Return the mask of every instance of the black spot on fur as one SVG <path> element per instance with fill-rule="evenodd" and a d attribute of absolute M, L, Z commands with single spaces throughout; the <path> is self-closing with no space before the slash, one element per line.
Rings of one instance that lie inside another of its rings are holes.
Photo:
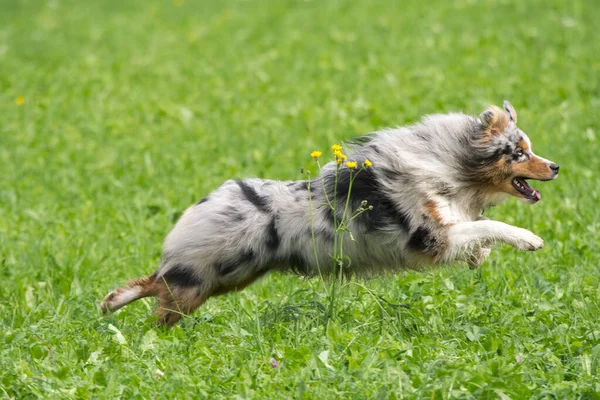
<path fill-rule="evenodd" d="M 485 149 L 484 151 L 476 149 L 465 153 L 461 158 L 461 165 L 464 172 L 464 177 L 467 179 L 478 179 L 480 169 L 487 167 L 501 159 L 504 155 L 503 148 L 490 149 Z"/>
<path fill-rule="evenodd" d="M 284 257 L 276 258 L 270 263 L 267 269 L 275 268 L 281 270 L 288 270 L 300 275 L 307 276 L 311 274 L 311 270 L 303 256 L 299 253 L 293 252 L 288 255 Z"/>
<path fill-rule="evenodd" d="M 326 219 L 333 222 L 334 216 L 333 210 L 328 206 L 330 205 L 324 205 L 325 209 Z"/>
<path fill-rule="evenodd" d="M 208 201 L 209 200 L 209 196 L 208 196 L 195 203 L 195 205 L 199 205 Z"/>
<path fill-rule="evenodd" d="M 253 263 L 255 255 L 254 251 L 250 249 L 241 253 L 236 257 L 231 258 L 231 259 L 216 263 L 215 268 L 219 276 L 223 276 L 227 275 L 233 272 L 238 268 L 243 265 L 247 266 L 252 263 Z"/>
<path fill-rule="evenodd" d="M 354 174 L 357 174 L 352 185 L 350 196 L 350 209 L 347 215 L 352 215 L 361 205 L 365 199 L 367 202 L 367 207 L 372 206 L 373 210 L 368 210 L 362 213 L 357 219 L 366 224 L 368 230 L 380 230 L 393 226 L 408 230 L 409 224 L 409 218 L 406 212 L 393 203 L 380 184 L 372 168 L 369 168 Z M 343 168 L 339 170 L 337 189 L 338 210 L 343 211 L 350 188 L 351 173 L 349 169 Z M 335 188 L 335 176 L 328 176 L 325 181 L 325 188 L 328 193 L 329 198 L 333 200 L 333 195 Z M 333 210 L 327 209 L 327 215 L 332 221 L 333 217 Z M 394 174 L 397 181 L 399 174 Z M 390 175 L 394 172 L 390 170 Z M 341 214 L 337 216 L 340 218 Z"/>
<path fill-rule="evenodd" d="M 294 187 L 296 191 L 307 191 L 308 189 L 308 182 L 306 181 L 300 181 L 295 183 Z"/>
<path fill-rule="evenodd" d="M 378 172 L 382 173 L 386 178 L 387 179 L 391 181 L 398 181 L 400 180 L 402 176 L 401 172 L 386 168 L 378 168 Z"/>
<path fill-rule="evenodd" d="M 218 273 L 220 276 L 224 276 L 229 274 L 233 272 L 239 265 L 236 260 L 229 260 L 227 261 L 221 262 L 216 264 L 216 268 Z"/>
<path fill-rule="evenodd" d="M 310 269 L 307 264 L 303 256 L 299 253 L 292 253 L 288 258 L 288 264 L 292 270 L 296 273 L 300 275 L 309 275 Z"/>
<path fill-rule="evenodd" d="M 387 198 L 382 198 L 372 211 L 375 211 L 370 215 L 372 223 L 374 229 L 383 225 L 391 218 L 392 223 L 404 229 L 408 229 L 409 223 L 409 218 L 407 214 L 396 206 Z"/>
<path fill-rule="evenodd" d="M 512 153 L 513 152 L 513 148 L 510 143 L 507 143 L 502 151 L 502 154 L 507 155 Z"/>
<path fill-rule="evenodd" d="M 371 133 L 364 135 L 350 140 L 350 141 L 347 142 L 350 144 L 361 145 L 365 145 L 369 143 L 374 139 L 375 135 L 375 133 Z"/>
<path fill-rule="evenodd" d="M 425 227 L 421 226 L 411 235 L 407 244 L 407 248 L 418 251 L 428 250 L 436 245 L 436 240 L 429 229 Z"/>
<path fill-rule="evenodd" d="M 170 267 L 167 271 L 162 277 L 167 283 L 169 285 L 175 285 L 183 287 L 188 287 L 199 286 L 201 283 L 201 281 L 193 272 L 194 267 L 189 265 L 181 264 L 177 264 L 172 267 Z"/>
<path fill-rule="evenodd" d="M 280 242 L 279 234 L 278 233 L 276 223 L 277 223 L 276 218 L 277 217 L 273 217 L 270 222 L 267 228 L 267 234 L 266 243 L 267 249 L 274 252 L 278 249 Z"/>
<path fill-rule="evenodd" d="M 269 203 L 267 198 L 259 195 L 255 190 L 243 181 L 236 181 L 246 199 L 254 205 L 259 210 L 263 212 L 269 212 Z"/>
<path fill-rule="evenodd" d="M 485 165 L 488 165 L 493 163 L 499 160 L 503 155 L 503 149 L 502 149 L 499 148 L 495 149 L 493 153 L 483 160 Z"/>

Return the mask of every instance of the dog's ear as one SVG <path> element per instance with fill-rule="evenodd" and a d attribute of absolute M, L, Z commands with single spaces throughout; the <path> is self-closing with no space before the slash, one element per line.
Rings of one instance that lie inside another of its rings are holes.
<path fill-rule="evenodd" d="M 503 110 L 496 106 L 492 105 L 487 108 L 480 116 L 485 128 L 485 132 L 494 135 L 498 135 L 502 133 L 507 127 L 509 125 L 510 119 L 509 115 Z"/>
<path fill-rule="evenodd" d="M 508 114 L 511 121 L 515 124 L 517 123 L 517 115 L 516 111 L 512 105 L 511 103 L 506 100 L 505 100 L 503 104 L 505 110 Z"/>

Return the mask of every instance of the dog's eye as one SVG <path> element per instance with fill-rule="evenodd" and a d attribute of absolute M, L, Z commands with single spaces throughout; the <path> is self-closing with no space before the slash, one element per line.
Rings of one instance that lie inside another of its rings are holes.
<path fill-rule="evenodd" d="M 524 156 L 523 155 L 524 153 L 523 149 L 519 148 L 518 148 L 515 153 L 518 157 Z"/>

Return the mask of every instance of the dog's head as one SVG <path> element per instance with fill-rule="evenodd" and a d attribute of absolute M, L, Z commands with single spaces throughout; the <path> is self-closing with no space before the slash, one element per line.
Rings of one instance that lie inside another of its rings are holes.
<path fill-rule="evenodd" d="M 540 193 L 526 182 L 530 179 L 544 181 L 556 179 L 560 167 L 555 163 L 534 154 L 531 143 L 527 135 L 517 127 L 517 114 L 514 108 L 509 102 L 505 101 L 502 109 L 496 106 L 491 106 L 480 115 L 481 127 L 476 143 L 476 147 L 480 153 L 478 175 L 491 194 L 506 193 L 529 203 L 535 203 L 541 199 Z"/>

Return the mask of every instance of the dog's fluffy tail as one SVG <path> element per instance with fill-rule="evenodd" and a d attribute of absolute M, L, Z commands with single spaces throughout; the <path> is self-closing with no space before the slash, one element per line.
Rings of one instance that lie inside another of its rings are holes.
<path fill-rule="evenodd" d="M 148 277 L 134 280 L 127 283 L 125 287 L 116 289 L 106 295 L 101 305 L 102 312 L 105 314 L 116 311 L 126 305 L 141 298 L 151 296 L 158 296 L 159 292 L 159 288 L 155 281 L 156 273 Z"/>

